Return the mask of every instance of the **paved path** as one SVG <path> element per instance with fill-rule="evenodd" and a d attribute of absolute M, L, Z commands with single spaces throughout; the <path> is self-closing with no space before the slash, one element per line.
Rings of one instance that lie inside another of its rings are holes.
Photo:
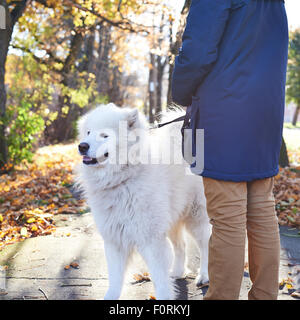
<path fill-rule="evenodd" d="M 107 272 L 104 251 L 103 241 L 94 226 L 91 213 L 80 215 L 59 215 L 55 217 L 57 228 L 56 232 L 49 236 L 33 238 L 6 247 L 0 254 L 0 266 L 7 265 L 7 270 L 1 272 L 7 276 L 5 280 L 0 281 L 0 286 L 5 287 L 5 291 L 0 293 L 0 299 L 66 299 L 70 300 L 77 299 L 103 299 L 108 286 Z M 148 299 L 150 295 L 154 295 L 153 282 L 136 283 L 132 274 L 148 271 L 140 256 L 136 256 L 129 268 L 126 278 L 125 286 L 122 294 L 121 299 Z M 285 278 L 289 277 L 288 272 L 292 272 L 297 267 L 289 267 L 288 264 L 292 262 L 300 267 L 300 238 L 283 236 L 283 244 L 288 247 L 290 251 L 282 250 L 280 277 Z M 183 300 L 190 299 L 202 300 L 207 288 L 200 289 L 195 286 L 193 277 L 195 273 L 186 279 L 177 281 L 179 293 L 178 298 Z M 189 267 L 195 272 L 199 261 L 198 254 L 192 242 L 189 240 L 189 254 L 191 262 Z M 243 281 L 240 299 L 247 299 L 247 292 L 251 284 L 246 272 Z M 280 291 L 279 300 L 295 300 L 283 290 Z M 78 268 L 69 267 L 66 271 L 65 267 L 73 262 L 78 263 Z M 284 229 L 283 233 L 296 232 Z M 290 260 L 298 254 L 295 260 Z"/>

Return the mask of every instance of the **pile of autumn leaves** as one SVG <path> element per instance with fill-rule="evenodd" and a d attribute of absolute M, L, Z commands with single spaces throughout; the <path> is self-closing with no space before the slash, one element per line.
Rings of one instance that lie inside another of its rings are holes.
<path fill-rule="evenodd" d="M 296 226 L 296 227 L 300 228 L 300 166 L 296 167 L 286 168 L 282 169 L 281 167 L 279 174 L 275 178 L 274 194 L 276 201 L 276 208 L 278 219 L 280 225 Z"/>
<path fill-rule="evenodd" d="M 16 168 L 14 172 L 0 176 L 0 250 L 8 244 L 14 243 L 32 237 L 51 234 L 55 229 L 53 218 L 54 214 L 65 213 L 81 213 L 83 201 L 75 199 L 70 191 L 70 188 L 74 182 L 73 169 L 74 165 L 78 157 L 75 145 L 56 145 L 42 148 L 37 151 L 34 158 L 34 162 L 30 164 L 23 164 Z"/>
<path fill-rule="evenodd" d="M 53 219 L 54 215 L 64 213 L 80 213 L 84 212 L 84 201 L 76 199 L 70 191 L 70 189 L 74 182 L 73 167 L 80 160 L 75 145 L 70 145 L 60 145 L 45 147 L 38 150 L 35 155 L 34 162 L 26 165 L 24 164 L 16 168 L 14 172 L 0 176 L 0 250 L 6 245 L 20 241 L 32 237 L 48 235 L 55 231 L 55 225 Z M 300 226 L 300 167 L 281 169 L 279 173 L 275 178 L 275 183 L 274 192 L 276 200 L 276 208 L 280 225 Z"/>

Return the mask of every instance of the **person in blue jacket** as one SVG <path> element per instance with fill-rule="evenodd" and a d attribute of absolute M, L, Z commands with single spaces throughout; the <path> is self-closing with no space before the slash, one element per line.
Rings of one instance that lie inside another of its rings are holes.
<path fill-rule="evenodd" d="M 249 270 L 252 286 L 248 295 L 249 299 L 276 299 L 278 294 L 279 253 L 280 249 L 279 234 L 273 192 L 274 177 L 279 171 L 279 156 L 281 144 L 285 101 L 285 87 L 288 47 L 288 24 L 283 0 L 192 0 L 180 51 L 175 60 L 172 82 L 172 98 L 175 103 L 190 108 L 190 127 L 194 133 L 198 129 L 204 129 L 204 167 L 198 174 L 203 176 L 208 213 L 212 226 L 212 233 L 209 245 L 209 272 L 210 284 L 205 299 L 238 299 L 244 270 L 245 239 L 247 233 Z M 197 153 L 197 142 L 194 137 L 193 143 Z"/>

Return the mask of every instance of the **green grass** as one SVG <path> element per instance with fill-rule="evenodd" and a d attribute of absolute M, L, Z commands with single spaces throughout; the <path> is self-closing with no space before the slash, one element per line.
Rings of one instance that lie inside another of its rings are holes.
<path fill-rule="evenodd" d="M 291 123 L 284 123 L 284 128 L 293 129 L 298 128 L 296 129 L 300 129 L 300 124 L 299 120 L 296 124 L 296 126 L 295 126 Z"/>

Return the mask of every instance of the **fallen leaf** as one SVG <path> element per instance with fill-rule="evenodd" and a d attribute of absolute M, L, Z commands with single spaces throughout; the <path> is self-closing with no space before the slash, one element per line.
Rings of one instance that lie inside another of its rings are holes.
<path fill-rule="evenodd" d="M 291 294 L 292 297 L 300 299 L 300 292 L 299 291 L 295 291 L 292 293 Z"/>
<path fill-rule="evenodd" d="M 27 236 L 27 228 L 26 227 L 22 227 L 20 231 L 21 236 L 25 236 L 23 237 Z"/>
<path fill-rule="evenodd" d="M 31 228 L 31 232 L 32 231 L 34 232 L 38 230 L 38 227 L 35 225 L 34 224 Z"/>
<path fill-rule="evenodd" d="M 150 281 L 151 281 L 149 274 L 150 273 L 145 272 L 143 273 L 134 274 L 133 277 L 137 282 Z"/>
<path fill-rule="evenodd" d="M 284 289 L 286 282 L 285 284 L 285 280 L 282 280 L 279 284 L 279 290 L 283 290 L 283 287 Z"/>
<path fill-rule="evenodd" d="M 32 223 L 36 221 L 35 218 L 29 218 L 27 221 L 27 223 L 31 224 Z"/>
<path fill-rule="evenodd" d="M 75 262 L 73 262 L 69 265 L 72 267 L 76 269 L 80 268 L 79 267 L 79 264 Z"/>
<path fill-rule="evenodd" d="M 56 203 L 59 202 L 59 198 L 57 197 L 53 197 L 52 201 Z"/>
<path fill-rule="evenodd" d="M 139 274 L 134 274 L 133 277 L 135 280 L 139 282 L 140 281 L 142 281 L 143 277 Z"/>
<path fill-rule="evenodd" d="M 287 290 L 288 289 L 293 289 L 294 288 L 292 284 L 288 283 L 286 285 Z"/>

